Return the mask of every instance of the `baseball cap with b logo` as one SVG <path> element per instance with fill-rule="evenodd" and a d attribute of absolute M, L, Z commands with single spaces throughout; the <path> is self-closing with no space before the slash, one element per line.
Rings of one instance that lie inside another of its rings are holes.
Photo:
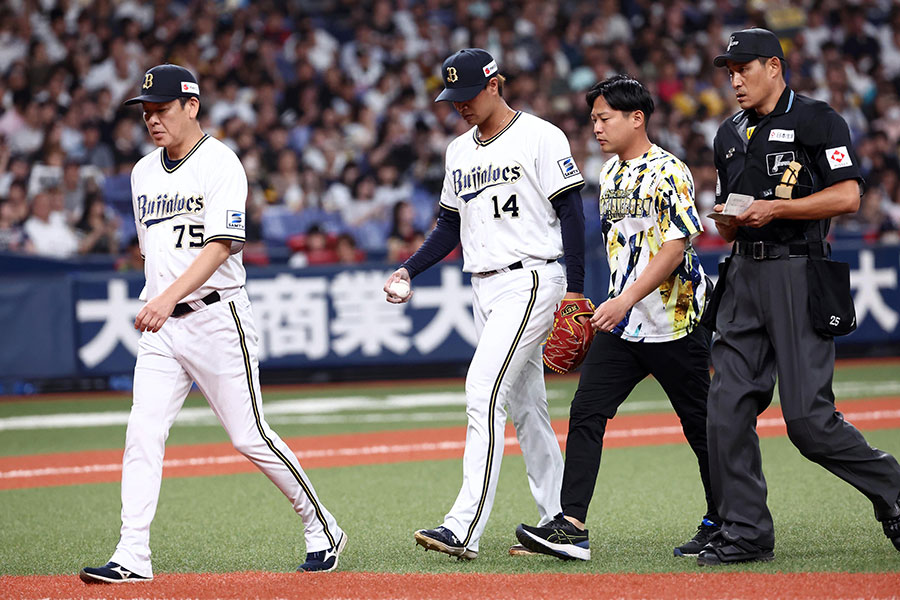
<path fill-rule="evenodd" d="M 487 51 L 477 48 L 467 48 L 459 51 L 447 58 L 443 64 L 441 74 L 445 88 L 434 101 L 445 101 L 464 102 L 470 100 L 479 94 L 486 86 L 491 77 L 496 76 L 499 71 L 496 61 Z"/>
<path fill-rule="evenodd" d="M 127 105 L 145 102 L 164 103 L 182 97 L 195 97 L 199 99 L 199 87 L 196 79 L 192 73 L 183 67 L 170 64 L 164 64 L 153 67 L 144 74 L 141 84 L 141 94 L 124 102 Z"/>
<path fill-rule="evenodd" d="M 725 66 L 728 59 L 737 63 L 746 63 L 758 58 L 765 58 L 776 57 L 784 61 L 784 56 L 782 46 L 776 35 L 768 30 L 760 28 L 752 28 L 734 32 L 730 37 L 725 53 L 715 57 L 713 64 L 717 67 Z"/>

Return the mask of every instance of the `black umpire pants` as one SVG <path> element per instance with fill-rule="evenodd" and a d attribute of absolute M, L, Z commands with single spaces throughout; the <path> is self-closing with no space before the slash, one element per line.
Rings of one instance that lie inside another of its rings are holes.
<path fill-rule="evenodd" d="M 873 502 L 877 515 L 887 515 L 900 493 L 900 466 L 892 456 L 869 446 L 859 431 L 835 410 L 832 382 L 834 363 L 834 341 L 813 331 L 808 306 L 807 257 L 760 260 L 737 255 L 732 258 L 716 322 L 717 336 L 712 347 L 712 361 L 715 372 L 710 390 L 708 434 L 713 487 L 726 538 L 733 540 L 742 539 L 766 548 L 774 548 L 774 524 L 766 503 L 767 491 L 756 428 L 757 418 L 772 401 L 777 372 L 781 407 L 790 440 L 807 459 L 816 462 L 859 490 Z"/>
<path fill-rule="evenodd" d="M 571 405 L 564 473 L 561 494 L 561 504 L 564 514 L 585 523 L 599 468 L 606 425 L 637 384 L 649 374 L 653 375 L 663 388 L 680 420 L 685 437 L 697 457 L 707 505 L 706 517 L 716 523 L 720 522 L 712 499 L 706 438 L 707 396 L 710 383 L 709 370 L 709 353 L 710 335 L 707 329 L 697 326 L 693 332 L 677 340 L 659 343 L 629 342 L 609 333 L 597 332 L 581 370 L 579 385 Z"/>

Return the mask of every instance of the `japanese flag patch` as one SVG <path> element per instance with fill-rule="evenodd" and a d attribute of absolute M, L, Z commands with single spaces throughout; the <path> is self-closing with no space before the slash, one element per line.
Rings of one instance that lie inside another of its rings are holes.
<path fill-rule="evenodd" d="M 825 150 L 825 155 L 831 169 L 834 170 L 840 168 L 852 166 L 852 161 L 846 146 L 840 146 Z"/>
<path fill-rule="evenodd" d="M 245 230 L 245 212 L 229 210 L 226 214 L 226 228 Z"/>
<path fill-rule="evenodd" d="M 562 173 L 564 178 L 572 177 L 580 174 L 580 173 L 574 160 L 571 156 L 564 159 L 558 161 L 558 165 Z"/>

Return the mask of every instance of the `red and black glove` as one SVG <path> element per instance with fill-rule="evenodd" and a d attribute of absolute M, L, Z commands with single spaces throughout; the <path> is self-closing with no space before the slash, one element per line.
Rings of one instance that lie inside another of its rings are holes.
<path fill-rule="evenodd" d="M 594 331 L 590 321 L 595 309 L 590 300 L 585 297 L 575 299 L 563 299 L 554 315 L 554 324 L 544 346 L 543 355 L 543 361 L 546 366 L 557 373 L 566 373 L 575 369 L 580 366 L 586 356 L 594 335 Z M 586 317 L 583 323 L 579 322 L 578 317 Z"/>

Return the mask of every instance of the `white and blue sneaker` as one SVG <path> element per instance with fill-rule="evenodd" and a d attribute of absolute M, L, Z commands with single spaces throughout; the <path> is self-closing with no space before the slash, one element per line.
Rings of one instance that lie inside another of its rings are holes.
<path fill-rule="evenodd" d="M 516 536 L 519 542 L 526 548 L 532 551 L 553 556 L 565 560 L 590 560 L 590 549 L 587 529 L 579 529 L 572 523 L 565 519 L 561 512 L 551 521 L 542 527 L 535 527 L 524 524 L 520 524 L 516 529 Z"/>
<path fill-rule="evenodd" d="M 151 581 L 153 577 L 145 577 L 133 572 L 126 568 L 114 562 L 109 562 L 101 567 L 85 567 L 80 571 L 79 576 L 82 581 L 89 584 L 104 583 L 109 583 L 113 584 Z"/>
<path fill-rule="evenodd" d="M 339 556 L 346 546 L 347 540 L 347 535 L 342 532 L 341 537 L 335 546 L 320 551 L 307 553 L 305 562 L 297 568 L 297 572 L 329 572 L 337 569 Z"/>

